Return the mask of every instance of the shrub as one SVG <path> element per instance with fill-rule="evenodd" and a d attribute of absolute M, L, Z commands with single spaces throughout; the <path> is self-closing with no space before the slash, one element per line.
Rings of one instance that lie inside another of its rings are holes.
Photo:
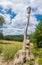
<path fill-rule="evenodd" d="M 30 60 L 29 65 L 34 65 L 34 61 Z"/>
<path fill-rule="evenodd" d="M 38 61 L 39 65 L 42 65 L 42 58 L 39 58 Z"/>
<path fill-rule="evenodd" d="M 3 50 L 3 46 L 1 44 L 0 46 L 0 54 L 1 54 Z"/>
<path fill-rule="evenodd" d="M 38 48 L 42 48 L 42 18 L 36 27 L 35 30 L 35 32 L 30 35 L 30 37 L 31 41 L 35 43 L 35 44 Z"/>

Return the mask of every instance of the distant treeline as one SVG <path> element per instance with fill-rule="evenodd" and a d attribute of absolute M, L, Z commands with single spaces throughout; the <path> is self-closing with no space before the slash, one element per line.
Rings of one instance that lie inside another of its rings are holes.
<path fill-rule="evenodd" d="M 16 35 L 12 36 L 8 35 L 9 36 L 4 36 L 4 39 L 7 40 L 15 41 L 19 41 L 22 42 L 23 40 L 23 35 Z"/>
<path fill-rule="evenodd" d="M 24 36 L 22 35 L 8 35 L 4 36 L 1 32 L 0 34 L 0 40 L 5 40 L 14 41 L 18 41 L 22 42 L 24 38 Z M 27 36 L 28 36 L 28 35 L 27 34 Z"/>
<path fill-rule="evenodd" d="M 2 32 L 1 34 L 0 32 L 0 40 L 7 40 L 14 41 L 18 41 L 22 42 L 23 41 L 23 37 L 25 36 L 21 35 L 11 35 L 3 36 Z"/>

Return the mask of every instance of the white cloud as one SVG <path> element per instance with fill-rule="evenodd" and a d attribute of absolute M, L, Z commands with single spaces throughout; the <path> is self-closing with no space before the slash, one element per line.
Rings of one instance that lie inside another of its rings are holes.
<path fill-rule="evenodd" d="M 39 14 L 42 14 L 42 0 L 34 0 L 30 5 L 35 8 L 37 8 L 37 12 L 35 13 Z"/>
<path fill-rule="evenodd" d="M 4 27 L 4 31 L 3 32 L 5 34 L 6 33 L 8 35 L 8 34 L 21 34 L 24 33 L 24 28 L 27 20 L 26 16 L 27 17 L 27 11 L 26 11 L 27 6 L 29 6 L 30 5 L 32 8 L 37 8 L 37 10 L 35 12 L 31 11 L 31 17 L 30 17 L 30 26 L 29 26 L 29 33 L 30 33 L 35 30 L 35 25 L 38 24 L 38 22 L 35 16 L 34 16 L 34 14 L 42 14 L 42 6 L 41 6 L 42 5 L 42 0 L 0 0 L 0 5 L 2 5 L 5 11 L 6 8 L 12 8 L 12 11 L 14 11 L 15 13 L 17 13 L 17 16 L 14 19 L 11 20 L 12 21 L 12 24 L 9 25 L 8 23 L 10 22 L 10 15 L 9 14 L 6 14 L 4 16 L 7 24 L 6 26 L 7 26 L 6 31 Z M 6 32 L 7 32 L 7 33 Z"/>

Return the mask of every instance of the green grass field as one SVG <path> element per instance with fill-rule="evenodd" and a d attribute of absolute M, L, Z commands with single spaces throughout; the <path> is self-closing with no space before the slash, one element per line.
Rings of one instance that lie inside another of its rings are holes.
<path fill-rule="evenodd" d="M 13 59 L 18 50 L 22 49 L 23 43 L 24 42 L 17 42 L 15 41 L 11 42 L 13 41 L 9 41 L 3 40 L 5 41 L 0 41 L 0 56 L 2 57 L 4 61 L 8 61 L 9 59 L 9 61 Z M 30 46 L 31 51 L 37 56 L 36 62 L 37 60 L 39 63 L 39 65 L 42 65 L 42 48 L 38 49 L 35 49 L 33 43 L 31 43 Z"/>

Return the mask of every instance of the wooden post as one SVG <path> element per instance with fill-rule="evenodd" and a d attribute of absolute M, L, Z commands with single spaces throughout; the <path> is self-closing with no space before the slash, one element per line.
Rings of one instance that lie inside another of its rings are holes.
<path fill-rule="evenodd" d="M 27 10 L 27 20 L 25 29 L 24 34 L 24 47 L 23 45 L 24 49 L 25 49 L 27 37 L 27 33 L 29 24 L 30 15 L 31 11 L 31 7 L 28 7 Z M 28 41 L 29 41 L 29 40 L 28 39 Z"/>

